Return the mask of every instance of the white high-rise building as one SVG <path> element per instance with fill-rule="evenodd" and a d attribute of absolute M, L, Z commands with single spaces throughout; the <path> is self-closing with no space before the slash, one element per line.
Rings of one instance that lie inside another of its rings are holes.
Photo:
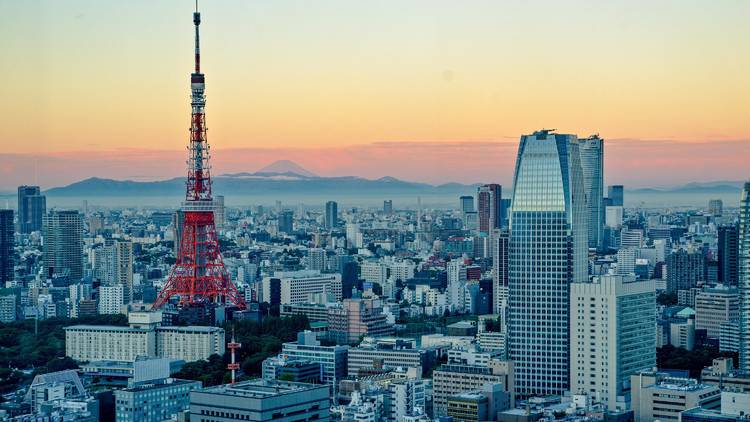
<path fill-rule="evenodd" d="M 466 268 L 461 259 L 455 259 L 450 261 L 446 264 L 447 276 L 447 296 L 448 306 L 455 310 L 460 311 L 464 311 L 465 299 L 464 295 L 465 291 L 464 287 L 466 283 L 467 277 Z"/>
<path fill-rule="evenodd" d="M 100 286 L 99 291 L 99 295 L 98 314 L 117 314 L 122 313 L 122 309 L 124 302 L 124 286 L 119 284 L 106 286 Z"/>
<path fill-rule="evenodd" d="M 294 304 L 307 303 L 311 302 L 314 296 L 329 296 L 331 300 L 340 301 L 342 297 L 341 274 L 321 274 L 316 271 L 297 271 L 295 272 L 277 272 L 274 277 L 265 277 L 262 282 L 263 294 L 262 298 L 265 302 L 271 299 L 271 286 L 278 278 L 280 286 L 280 304 Z"/>
<path fill-rule="evenodd" d="M 385 283 L 388 278 L 388 265 L 383 262 L 375 261 L 366 261 L 360 264 L 360 278 L 370 283 L 376 283 L 382 285 Z"/>
<path fill-rule="evenodd" d="M 593 282 L 571 283 L 571 311 L 570 340 L 571 344 L 570 389 L 574 394 L 588 395 L 594 402 L 606 405 L 609 410 L 627 409 L 628 403 L 618 399 L 624 396 L 630 375 L 652 368 L 656 365 L 656 317 L 655 286 L 653 280 L 636 281 L 633 275 L 607 275 L 594 278 Z"/>
<path fill-rule="evenodd" d="M 133 282 L 133 247 L 132 242 L 125 240 L 108 240 L 106 245 L 93 251 L 94 255 L 94 274 L 96 278 L 100 280 L 103 285 L 112 285 L 119 284 L 124 287 L 124 297 L 125 303 L 129 303 L 132 298 Z"/>
<path fill-rule="evenodd" d="M 621 206 L 607 206 L 605 214 L 605 225 L 610 228 L 619 229 L 622 225 L 624 216 L 623 207 Z"/>
<path fill-rule="evenodd" d="M 308 250 L 307 265 L 308 270 L 325 271 L 326 267 L 326 251 L 321 248 L 312 248 Z"/>
<path fill-rule="evenodd" d="M 623 275 L 634 274 L 635 270 L 636 261 L 639 257 L 639 249 L 631 247 L 625 247 L 627 248 L 622 248 L 617 251 L 617 274 Z"/>

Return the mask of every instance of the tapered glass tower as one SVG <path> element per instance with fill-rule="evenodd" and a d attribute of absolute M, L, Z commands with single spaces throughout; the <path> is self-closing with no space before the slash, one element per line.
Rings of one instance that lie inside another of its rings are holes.
<path fill-rule="evenodd" d="M 509 250 L 509 354 L 515 365 L 517 394 L 521 397 L 563 394 L 569 387 L 569 329 L 570 283 L 587 281 L 587 247 L 588 243 L 587 212 L 579 150 L 579 141 L 575 135 L 554 134 L 548 129 L 521 136 L 515 170 L 510 224 L 511 230 Z"/>
<path fill-rule="evenodd" d="M 740 317 L 740 332 L 739 365 L 741 370 L 750 371 L 750 180 L 744 184 L 740 202 L 739 225 L 739 289 L 741 302 Z"/>

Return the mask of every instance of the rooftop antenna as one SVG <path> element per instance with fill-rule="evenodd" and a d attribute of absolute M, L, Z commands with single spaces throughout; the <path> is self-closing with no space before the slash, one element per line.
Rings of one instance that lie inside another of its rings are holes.
<path fill-rule="evenodd" d="M 227 369 L 231 370 L 231 384 L 234 385 L 236 381 L 236 372 L 240 367 L 239 363 L 236 363 L 236 354 L 235 352 L 242 344 L 235 341 L 235 331 L 233 327 L 232 340 L 227 344 L 227 348 L 231 350 L 231 363 L 228 364 Z"/>

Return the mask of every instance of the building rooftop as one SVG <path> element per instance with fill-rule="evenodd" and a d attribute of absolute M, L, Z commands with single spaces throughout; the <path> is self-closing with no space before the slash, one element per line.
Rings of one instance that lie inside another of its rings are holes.
<path fill-rule="evenodd" d="M 111 331 L 134 332 L 148 332 L 151 330 L 138 328 L 134 328 L 127 326 L 118 326 L 96 325 L 74 325 L 72 326 L 64 327 L 65 330 L 84 330 L 107 331 Z"/>
<path fill-rule="evenodd" d="M 233 385 L 228 384 L 211 387 L 201 390 L 202 393 L 229 395 L 260 399 L 288 394 L 297 393 L 320 388 L 328 388 L 328 385 L 316 385 L 303 383 L 285 382 L 274 380 L 257 379 L 238 383 Z"/>

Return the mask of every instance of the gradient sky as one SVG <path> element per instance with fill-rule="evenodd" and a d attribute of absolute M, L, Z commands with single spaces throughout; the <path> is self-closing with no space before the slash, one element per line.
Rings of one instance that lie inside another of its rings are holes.
<path fill-rule="evenodd" d="M 750 1 L 435 1 L 201 1 L 202 69 L 206 73 L 208 138 L 215 154 L 214 173 L 253 171 L 277 159 L 291 159 L 321 175 L 392 176 L 425 182 L 510 182 L 519 135 L 544 127 L 581 135 L 598 132 L 607 140 L 606 182 L 643 186 L 661 186 L 695 180 L 743 179 L 750 176 L 750 29 Z M 180 176 L 183 171 L 189 121 L 189 73 L 192 67 L 192 1 L 0 0 L 0 52 L 3 80 L 0 170 L 0 190 L 35 181 L 48 188 L 91 176 L 144 179 Z"/>

